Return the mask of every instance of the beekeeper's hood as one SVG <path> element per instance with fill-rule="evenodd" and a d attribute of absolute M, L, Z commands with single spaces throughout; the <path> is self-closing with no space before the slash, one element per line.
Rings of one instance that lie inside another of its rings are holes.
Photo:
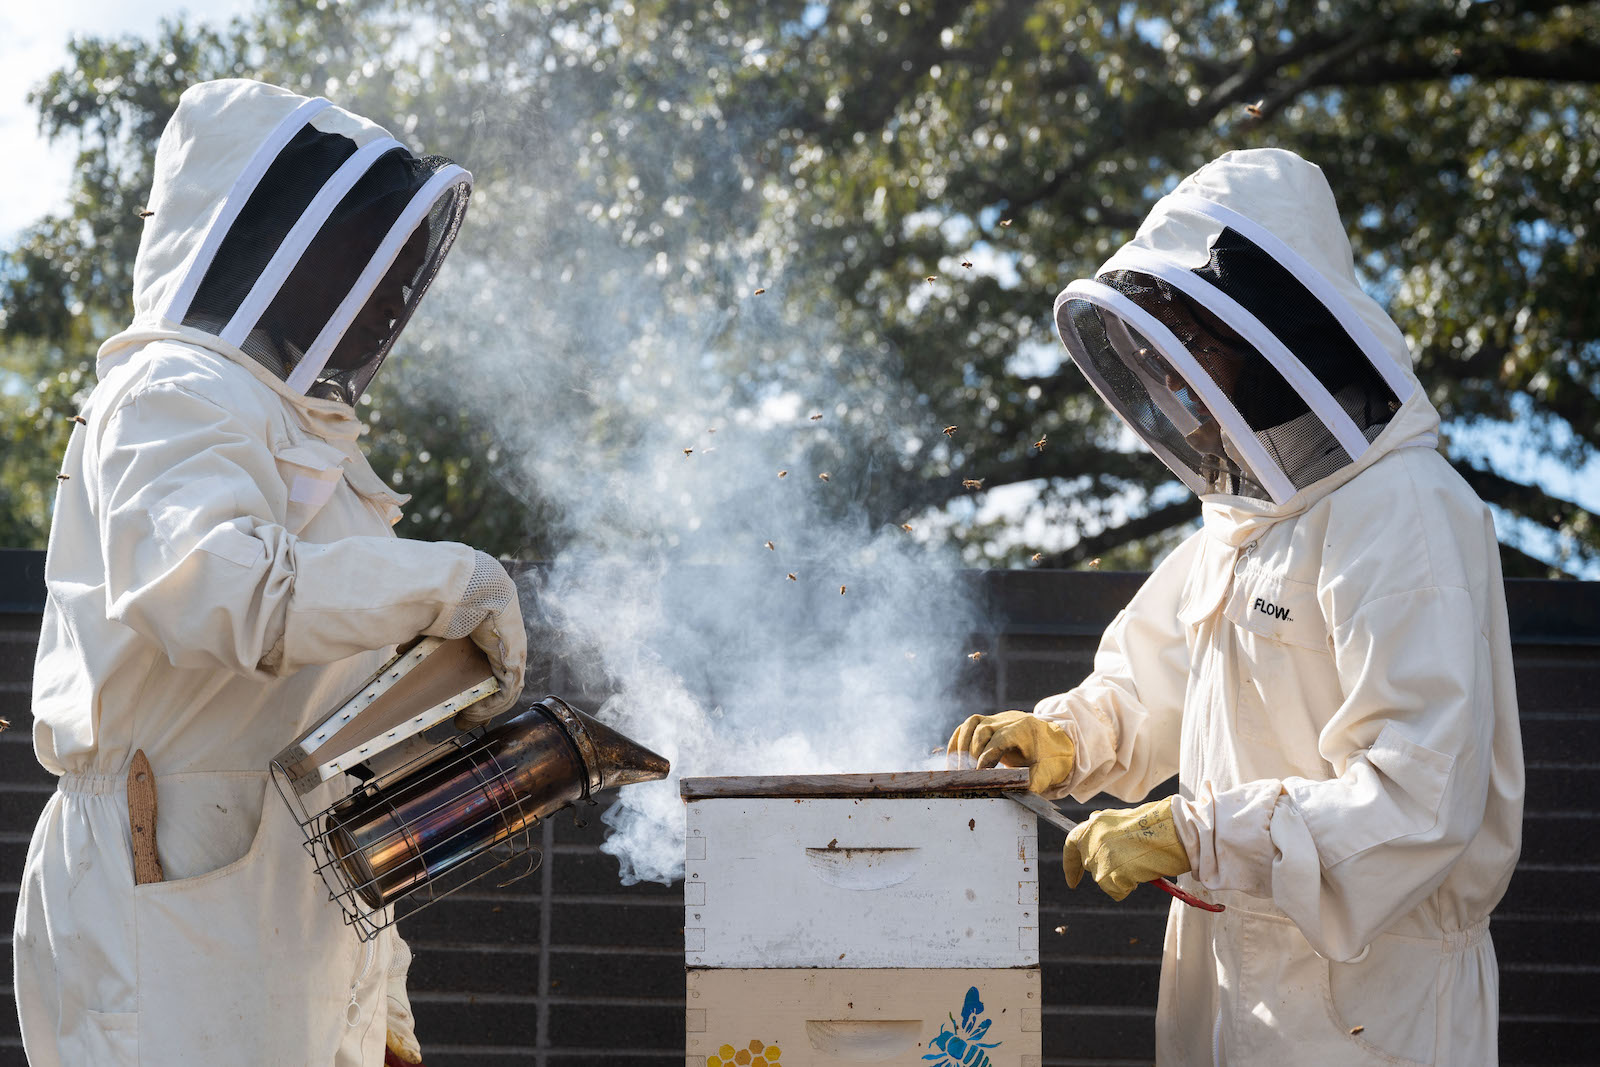
<path fill-rule="evenodd" d="M 134 321 L 99 350 L 102 366 L 146 341 L 169 337 L 199 344 L 242 362 L 313 410 L 333 403 L 354 406 L 393 345 L 452 244 L 471 196 L 471 174 L 442 157 L 414 155 L 379 126 L 319 98 L 309 99 L 280 88 L 245 79 L 203 83 L 186 90 L 159 143 L 146 222 L 134 269 Z"/>
<path fill-rule="evenodd" d="M 1400 330 L 1356 281 L 1351 248 L 1322 170 L 1287 150 L 1263 149 L 1227 153 L 1190 176 L 1157 203 L 1133 240 L 1117 251 L 1093 279 L 1073 281 L 1055 301 L 1056 324 L 1070 355 L 1103 398 L 1184 483 L 1207 501 L 1259 516 L 1289 514 L 1302 508 L 1397 446 L 1436 444 L 1437 415 L 1411 372 L 1409 351 Z"/>

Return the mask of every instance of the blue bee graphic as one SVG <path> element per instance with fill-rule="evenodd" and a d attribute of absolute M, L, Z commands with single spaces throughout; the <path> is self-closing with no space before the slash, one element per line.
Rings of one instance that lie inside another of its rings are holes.
<path fill-rule="evenodd" d="M 942 1025 L 940 1033 L 928 1043 L 935 1051 L 923 1056 L 924 1060 L 935 1061 L 933 1067 L 992 1067 L 992 1061 L 985 1050 L 997 1047 L 1001 1042 L 986 1043 L 981 1041 L 991 1026 L 991 1020 L 979 1018 L 984 1010 L 978 988 L 973 986 L 966 995 L 959 1024 L 952 1015 L 948 1029 Z"/>

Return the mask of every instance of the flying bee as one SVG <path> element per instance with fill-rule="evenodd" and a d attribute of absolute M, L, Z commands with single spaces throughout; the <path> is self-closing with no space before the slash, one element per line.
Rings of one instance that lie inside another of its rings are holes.
<path fill-rule="evenodd" d="M 70 421 L 80 425 L 87 426 L 87 421 L 82 415 L 74 415 L 70 416 Z"/>
<path fill-rule="evenodd" d="M 967 657 L 975 662 L 979 661 L 983 658 L 984 654 L 982 651 L 974 651 L 976 652 L 969 653 Z"/>
<path fill-rule="evenodd" d="M 971 261 L 963 260 L 961 263 L 961 267 L 969 269 L 973 267 L 973 263 Z"/>
<path fill-rule="evenodd" d="M 1099 569 L 1101 562 L 1101 558 L 1097 557 L 1089 560 L 1088 567 L 1091 569 Z"/>
<path fill-rule="evenodd" d="M 786 477 L 789 471 L 785 470 L 780 470 L 778 476 L 780 479 Z"/>
<path fill-rule="evenodd" d="M 930 275 L 925 277 L 925 281 L 930 284 L 937 280 L 938 275 Z"/>
<path fill-rule="evenodd" d="M 845 595 L 847 586 L 841 584 L 839 591 L 841 596 Z"/>
<path fill-rule="evenodd" d="M 1009 219 L 1001 219 L 998 224 L 1002 227 L 1010 227 L 1013 220 Z"/>
<path fill-rule="evenodd" d="M 949 425 L 944 427 L 942 431 L 945 436 L 949 437 L 953 437 L 959 428 L 957 425 Z"/>
<path fill-rule="evenodd" d="M 754 295 L 762 295 L 766 292 L 766 288 L 758 288 L 754 290 Z"/>
<path fill-rule="evenodd" d="M 685 456 L 690 456 L 693 452 L 693 448 L 684 448 L 682 451 Z"/>
<path fill-rule="evenodd" d="M 140 219 L 151 217 L 155 213 L 147 208 L 144 208 L 139 210 L 136 214 Z"/>
<path fill-rule="evenodd" d="M 797 577 L 795 573 L 789 572 L 786 576 L 787 580 L 792 581 L 797 581 Z"/>
<path fill-rule="evenodd" d="M 901 524 L 901 529 L 906 532 L 913 532 L 913 528 L 911 524 Z"/>
<path fill-rule="evenodd" d="M 1035 553 L 1030 557 L 1030 561 L 1035 564 L 1040 563 L 1043 557 L 1041 553 Z"/>
<path fill-rule="evenodd" d="M 1047 443 L 1047 434 L 1041 434 L 1041 437 L 1033 443 L 1033 447 L 1040 452 L 1044 451 Z"/>
<path fill-rule="evenodd" d="M 62 473 L 58 473 L 56 476 L 59 481 L 71 480 L 69 475 Z"/>
<path fill-rule="evenodd" d="M 1263 114 L 1264 99 L 1259 99 L 1255 103 L 1246 105 L 1245 110 L 1251 117 L 1259 119 Z"/>
<path fill-rule="evenodd" d="M 983 479 L 964 479 L 962 483 L 964 488 L 975 490 L 983 488 Z"/>
<path fill-rule="evenodd" d="M 823 413 L 817 413 L 810 416 L 810 421 L 820 421 L 823 417 Z"/>
<path fill-rule="evenodd" d="M 764 542 L 764 547 L 770 550 L 775 551 L 775 547 L 773 542 L 769 540 L 769 541 Z"/>
<path fill-rule="evenodd" d="M 830 480 L 830 476 L 828 472 L 821 472 L 818 477 L 822 481 L 827 482 Z"/>
<path fill-rule="evenodd" d="M 714 428 L 708 428 L 707 433 L 710 434 L 714 434 L 717 432 L 717 428 L 713 427 Z"/>

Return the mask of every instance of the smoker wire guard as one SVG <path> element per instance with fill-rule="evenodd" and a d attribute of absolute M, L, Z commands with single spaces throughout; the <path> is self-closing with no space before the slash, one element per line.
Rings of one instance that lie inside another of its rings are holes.
<path fill-rule="evenodd" d="M 427 875 L 425 866 L 421 882 L 374 909 L 361 898 L 362 889 L 376 889 L 377 874 L 359 883 L 351 876 L 343 861 L 352 860 L 366 866 L 361 845 L 349 853 L 338 853 L 329 840 L 338 827 L 334 810 L 359 796 L 385 798 L 384 787 L 397 788 L 410 773 L 425 766 L 439 772 L 454 763 L 467 763 L 470 770 L 483 754 L 495 767 L 487 779 L 479 775 L 479 789 L 509 775 L 489 751 L 471 755 L 462 751 L 488 735 L 491 725 L 486 723 L 450 736 L 401 766 L 361 782 L 357 787 L 313 815 L 309 813 L 280 757 L 270 763 L 271 777 L 299 826 L 305 847 L 326 890 L 362 943 L 373 939 L 384 929 L 477 882 L 526 855 L 527 868 L 495 886 L 502 889 L 534 873 L 542 862 L 543 852 L 533 844 L 533 831 L 545 821 L 524 809 L 521 797 L 508 806 L 496 800 L 494 791 L 483 790 L 492 802 L 490 812 L 457 828 L 451 834 L 430 846 L 428 852 L 494 819 L 522 819 L 523 827 L 439 876 Z M 599 770 L 592 743 L 569 705 L 558 697 L 549 696 L 523 710 L 539 710 L 554 723 L 586 771 L 580 802 L 595 806 L 591 793 L 599 788 Z M 411 823 L 398 821 L 398 827 L 368 846 L 403 836 L 416 855 L 405 864 L 423 864 L 423 850 L 406 832 Z M 451 802 L 447 801 L 419 815 L 430 815 Z"/>

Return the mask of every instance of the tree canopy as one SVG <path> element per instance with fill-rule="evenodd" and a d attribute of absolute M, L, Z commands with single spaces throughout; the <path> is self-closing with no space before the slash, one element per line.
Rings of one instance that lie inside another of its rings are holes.
<path fill-rule="evenodd" d="M 1194 521 L 1199 508 L 1157 461 L 1130 444 L 1052 337 L 1048 310 L 1062 285 L 1094 272 L 1164 190 L 1223 150 L 1262 146 L 1290 147 L 1323 167 L 1336 194 L 1365 280 L 1410 338 L 1420 375 L 1446 420 L 1445 454 L 1505 521 L 1507 574 L 1586 572 L 1600 564 L 1600 527 L 1590 510 L 1552 495 L 1484 436 L 1510 429 L 1519 449 L 1580 467 L 1600 448 L 1600 310 L 1591 298 L 1600 197 L 1600 5 L 1524 0 L 1281 0 L 1228 5 L 944 0 L 918 4 L 645 0 L 525 4 L 497 0 L 263 0 L 255 13 L 218 30 L 175 20 L 150 39 L 75 39 L 69 62 L 34 93 L 44 132 L 79 145 L 70 206 L 13 239 L 0 266 L 1 380 L 0 538 L 10 545 L 41 545 L 67 419 L 92 382 L 92 349 L 128 317 L 131 270 L 156 141 L 183 88 L 206 77 L 249 76 L 324 95 L 390 125 L 401 138 L 467 163 L 479 187 L 462 245 L 491 270 L 518 277 L 548 305 L 495 308 L 484 329 L 519 334 L 581 368 L 549 388 L 585 411 L 594 463 L 624 446 L 606 387 L 640 390 L 638 340 L 656 330 L 691 331 L 709 408 L 755 410 L 787 391 L 827 410 L 834 435 L 813 445 L 819 464 L 857 449 L 877 456 L 859 503 L 873 524 L 926 515 L 963 541 L 973 563 L 1146 566 Z M 408 375 L 384 371 L 373 390 L 373 465 L 417 496 L 407 534 L 468 541 L 507 555 L 541 554 L 583 535 L 535 483 L 519 487 L 526 513 L 486 505 L 479 480 L 511 442 L 444 392 L 415 387 L 482 339 L 473 328 L 431 330 L 402 340 Z M 650 299 L 634 296 L 641 269 L 649 274 Z"/>

